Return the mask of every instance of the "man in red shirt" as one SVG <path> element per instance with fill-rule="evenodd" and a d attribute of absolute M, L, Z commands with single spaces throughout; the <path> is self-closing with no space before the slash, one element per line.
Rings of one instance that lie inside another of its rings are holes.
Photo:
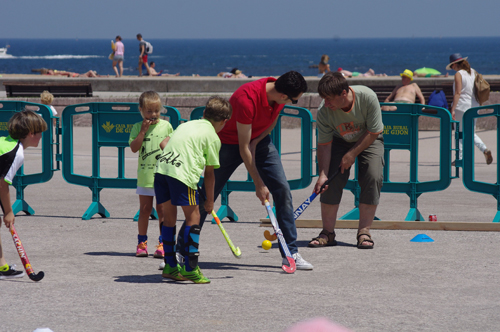
<path fill-rule="evenodd" d="M 222 144 L 219 155 L 220 168 L 215 170 L 215 183 L 214 194 L 216 199 L 234 171 L 243 163 L 251 176 L 256 188 L 256 195 L 264 206 L 264 201 L 269 199 L 271 193 L 275 203 L 277 220 L 291 253 L 295 259 L 297 269 L 310 270 L 314 267 L 302 258 L 298 252 L 296 244 L 297 233 L 293 215 L 293 206 L 291 193 L 281 161 L 279 154 L 269 135 L 276 124 L 279 115 L 286 103 L 296 104 L 298 100 L 307 89 L 307 84 L 301 73 L 290 71 L 276 79 L 272 77 L 265 78 L 244 84 L 236 90 L 229 100 L 234 111 L 231 118 L 219 133 Z M 200 209 L 201 218 L 200 223 L 201 228 L 207 215 L 206 211 Z"/>

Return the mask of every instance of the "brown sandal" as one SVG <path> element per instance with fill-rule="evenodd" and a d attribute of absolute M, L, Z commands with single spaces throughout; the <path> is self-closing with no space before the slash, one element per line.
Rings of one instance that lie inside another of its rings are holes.
<path fill-rule="evenodd" d="M 357 248 L 360 249 L 373 249 L 374 245 L 374 241 L 371 238 L 371 234 L 361 233 L 357 235 Z M 363 245 L 363 242 L 368 242 L 372 244 L 370 245 Z M 367 238 L 359 239 L 363 236 L 369 237 Z"/>
<path fill-rule="evenodd" d="M 318 247 L 333 246 L 337 245 L 337 241 L 335 239 L 336 235 L 334 231 L 330 233 L 326 230 L 323 229 L 320 233 L 318 237 L 314 238 L 309 242 L 308 247 L 312 247 L 316 248 Z M 324 235 L 328 238 L 326 239 L 320 237 L 320 235 Z M 312 242 L 317 240 L 318 244 L 313 244 Z"/>

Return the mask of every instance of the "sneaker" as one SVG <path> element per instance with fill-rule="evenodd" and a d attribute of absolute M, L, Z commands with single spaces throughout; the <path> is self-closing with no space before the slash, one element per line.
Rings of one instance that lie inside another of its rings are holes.
<path fill-rule="evenodd" d="M 484 154 L 486 161 L 487 165 L 491 164 L 493 162 L 493 158 L 490 150 L 488 149 L 487 148 L 484 152 Z"/>
<path fill-rule="evenodd" d="M 163 258 L 164 256 L 163 243 L 158 243 L 160 244 L 156 246 L 156 251 L 154 253 L 154 258 Z"/>
<path fill-rule="evenodd" d="M 161 270 L 163 270 L 165 266 L 165 262 L 163 262 L 165 261 L 161 262 L 158 269 Z"/>
<path fill-rule="evenodd" d="M 184 280 L 189 280 L 195 283 L 200 284 L 210 283 L 210 280 L 203 275 L 198 265 L 194 270 L 189 272 L 185 270 L 185 266 L 182 266 L 180 270 L 180 274 L 186 279 Z"/>
<path fill-rule="evenodd" d="M 166 264 L 163 270 L 162 275 L 163 278 L 167 278 L 178 281 L 183 281 L 188 279 L 185 278 L 180 274 L 181 268 L 177 263 L 177 266 L 175 267 L 170 267 L 170 265 Z"/>
<path fill-rule="evenodd" d="M 147 245 L 147 241 L 143 242 L 142 242 L 137 245 L 136 256 L 137 257 L 146 257 L 148 256 Z"/>
<path fill-rule="evenodd" d="M 10 268 L 6 271 L 0 271 L 0 279 L 20 278 L 25 275 L 25 272 L 16 270 L 16 266 L 15 264 L 8 267 Z"/>
<path fill-rule="evenodd" d="M 298 253 L 296 253 L 292 255 L 295 261 L 297 270 L 312 270 L 314 266 L 302 258 L 302 256 Z M 288 262 L 286 258 L 283 258 L 283 260 L 282 264 L 284 264 L 288 265 Z"/>
<path fill-rule="evenodd" d="M 184 257 L 180 252 L 176 252 L 176 258 L 179 265 L 183 266 L 184 264 Z"/>

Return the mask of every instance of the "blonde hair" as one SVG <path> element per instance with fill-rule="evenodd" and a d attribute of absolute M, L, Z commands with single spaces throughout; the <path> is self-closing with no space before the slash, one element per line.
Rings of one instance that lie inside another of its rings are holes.
<path fill-rule="evenodd" d="M 225 99 L 221 97 L 217 96 L 211 96 L 207 102 L 204 112 L 204 118 L 208 120 L 213 120 L 211 121 L 219 122 L 225 120 L 230 119 L 232 114 L 232 107 L 230 103 Z"/>
<path fill-rule="evenodd" d="M 8 131 L 10 136 L 14 139 L 25 139 L 29 133 L 35 134 L 43 132 L 47 130 L 47 124 L 41 116 L 30 110 L 23 110 L 23 111 L 15 113 L 8 122 Z"/>
<path fill-rule="evenodd" d="M 159 105 L 158 106 L 158 110 L 160 110 L 161 111 L 163 107 L 161 101 L 160 97 L 157 92 L 153 91 L 147 91 L 143 93 L 142 93 L 139 99 L 139 106 L 141 114 L 142 116 L 143 114 L 143 110 L 145 110 L 155 104 Z"/>
<path fill-rule="evenodd" d="M 44 90 L 40 96 L 41 100 L 41 103 L 47 105 L 51 105 L 53 101 L 54 97 L 50 92 L 45 90 L 45 92 Z"/>

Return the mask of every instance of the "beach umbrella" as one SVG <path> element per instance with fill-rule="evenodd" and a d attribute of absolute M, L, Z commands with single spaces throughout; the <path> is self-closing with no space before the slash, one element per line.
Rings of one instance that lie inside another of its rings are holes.
<path fill-rule="evenodd" d="M 428 74 L 433 75 L 442 75 L 440 74 L 442 73 L 437 70 L 436 69 L 423 67 L 415 70 L 415 73 L 419 74 L 423 74 L 428 75 Z"/>

